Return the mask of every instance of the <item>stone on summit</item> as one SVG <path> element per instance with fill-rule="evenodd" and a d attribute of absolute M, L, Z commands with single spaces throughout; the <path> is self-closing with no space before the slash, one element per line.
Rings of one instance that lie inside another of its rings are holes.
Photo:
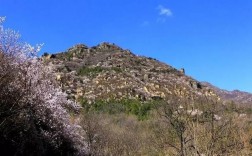
<path fill-rule="evenodd" d="M 88 49 L 88 46 L 87 46 L 83 44 L 78 44 L 74 46 L 70 48 L 69 47 L 69 51 L 80 49 Z"/>
<path fill-rule="evenodd" d="M 98 49 L 107 50 L 121 50 L 123 49 L 113 43 L 105 42 L 104 42 L 95 47 Z"/>

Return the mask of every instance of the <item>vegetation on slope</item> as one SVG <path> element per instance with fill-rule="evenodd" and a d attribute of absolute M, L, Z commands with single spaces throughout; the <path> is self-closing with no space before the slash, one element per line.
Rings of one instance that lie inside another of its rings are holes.
<path fill-rule="evenodd" d="M 139 118 L 138 114 L 130 113 L 108 102 L 101 103 L 107 106 L 90 109 L 86 109 L 83 113 L 81 125 L 85 129 L 86 133 L 85 137 L 89 138 L 89 144 L 93 155 L 178 155 L 182 156 L 199 155 L 250 155 L 252 144 L 250 143 L 251 135 L 250 137 L 252 127 L 251 120 L 249 115 L 245 116 L 237 112 L 242 112 L 247 108 L 240 108 L 235 105 L 230 104 L 224 105 L 219 101 L 207 99 L 200 99 L 193 101 L 182 99 L 175 97 L 170 97 L 170 101 L 158 101 L 156 105 L 150 110 L 148 110 L 148 118 Z M 95 105 L 101 106 L 100 101 Z M 114 110 L 112 113 L 107 110 Z"/>
<path fill-rule="evenodd" d="M 112 44 L 101 44 L 95 47 L 91 48 L 82 45 L 71 49 L 66 53 L 54 55 L 53 65 L 58 65 L 56 79 L 62 88 L 58 87 L 51 67 L 43 64 L 49 64 L 51 60 L 42 61 L 33 56 L 38 51 L 29 45 L 19 42 L 19 35 L 11 30 L 0 29 L 0 150 L 9 155 L 90 155 L 94 156 L 113 155 L 117 156 L 136 155 L 176 155 L 180 156 L 203 155 L 211 156 L 216 155 L 252 155 L 252 122 L 251 117 L 252 113 L 250 105 L 239 106 L 233 103 L 224 103 L 212 92 L 198 82 L 169 66 L 149 58 L 139 57 Z M 77 102 L 70 101 L 67 97 L 73 97 Z M 51 56 L 47 53 L 43 59 Z M 61 89 L 65 90 L 68 94 L 63 93 Z M 0 18 L 1 25 L 4 18 Z"/>

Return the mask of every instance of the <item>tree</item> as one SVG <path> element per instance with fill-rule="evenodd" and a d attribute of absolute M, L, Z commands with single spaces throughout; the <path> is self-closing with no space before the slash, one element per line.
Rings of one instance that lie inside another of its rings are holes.
<path fill-rule="evenodd" d="M 235 119 L 234 111 L 229 111 L 231 110 L 233 106 L 228 105 L 224 105 L 221 101 L 217 100 L 214 98 L 203 98 L 205 99 L 201 99 L 200 103 L 202 106 L 201 108 L 204 113 L 203 113 L 201 117 L 201 121 L 202 125 L 200 130 L 203 136 L 198 142 L 201 152 L 208 156 L 217 155 L 235 155 L 239 154 L 239 152 L 243 150 L 244 146 L 244 143 L 241 138 L 241 129 Z"/>
<path fill-rule="evenodd" d="M 0 17 L 0 140 L 1 150 L 5 151 L 11 155 L 13 154 L 20 155 L 45 155 L 49 153 L 53 153 L 57 155 L 79 154 L 82 155 L 87 154 L 88 150 L 82 134 L 82 130 L 78 124 L 71 122 L 69 111 L 76 112 L 80 111 L 80 106 L 76 103 L 67 99 L 67 95 L 60 90 L 54 80 L 54 75 L 52 67 L 44 65 L 37 55 L 42 45 L 38 45 L 34 47 L 29 44 L 20 41 L 20 35 L 16 32 L 10 29 L 6 29 L 2 26 L 5 19 L 6 18 Z"/>
<path fill-rule="evenodd" d="M 200 155 L 196 145 L 194 143 L 195 138 L 194 131 L 195 125 L 194 127 L 194 122 L 198 115 L 200 115 L 202 112 L 192 106 L 189 100 L 182 99 L 175 96 L 170 96 L 169 100 L 167 101 L 161 101 L 161 107 L 157 109 L 159 109 L 159 113 L 163 122 L 166 124 L 165 128 L 158 127 L 158 131 L 156 131 L 156 134 L 167 134 L 164 136 L 156 136 L 159 137 L 164 137 L 163 143 L 168 149 L 171 153 L 170 154 L 183 156 L 192 155 Z M 164 130 L 167 132 L 157 132 L 160 130 Z"/>
<path fill-rule="evenodd" d="M 160 123 L 160 125 L 155 130 L 156 137 L 159 138 L 161 144 L 173 155 L 187 156 L 188 155 L 210 155 L 208 156 L 217 155 L 225 155 L 236 154 L 243 149 L 243 143 L 241 140 L 239 133 L 239 128 L 234 121 L 234 116 L 225 112 L 225 106 L 220 102 L 214 98 L 202 98 L 190 100 L 182 99 L 175 96 L 171 96 L 168 101 L 164 101 L 159 109 L 159 113 L 164 124 Z"/>

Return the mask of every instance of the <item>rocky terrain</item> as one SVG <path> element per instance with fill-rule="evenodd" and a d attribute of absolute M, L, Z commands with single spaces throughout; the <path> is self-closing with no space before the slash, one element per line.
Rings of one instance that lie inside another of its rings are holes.
<path fill-rule="evenodd" d="M 64 52 L 53 54 L 49 54 L 45 53 L 42 58 L 49 65 L 53 67 L 56 72 L 56 78 L 64 90 L 68 93 L 69 97 L 74 99 L 83 98 L 87 99 L 90 102 L 101 99 L 105 100 L 114 99 L 120 99 L 125 98 L 145 100 L 158 99 L 165 99 L 170 95 L 176 95 L 185 98 L 190 98 L 192 99 L 199 96 L 217 96 L 209 87 L 186 75 L 184 69 L 179 70 L 172 67 L 155 59 L 142 56 L 138 56 L 134 54 L 129 50 L 125 50 L 114 44 L 108 43 L 102 43 L 93 47 L 88 47 L 82 44 L 76 45 Z"/>
<path fill-rule="evenodd" d="M 252 104 L 252 94 L 247 92 L 245 92 L 238 90 L 229 91 L 221 89 L 207 82 L 202 82 L 202 85 L 204 85 L 208 87 L 212 90 L 222 99 L 227 102 L 230 101 L 228 102 L 232 101 L 238 104 Z"/>

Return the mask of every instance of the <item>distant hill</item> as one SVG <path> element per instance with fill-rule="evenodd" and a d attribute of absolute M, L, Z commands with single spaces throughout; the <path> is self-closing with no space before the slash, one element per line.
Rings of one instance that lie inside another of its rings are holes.
<path fill-rule="evenodd" d="M 229 91 L 222 89 L 219 88 L 207 82 L 202 82 L 202 85 L 204 85 L 208 87 L 214 91 L 219 97 L 225 101 L 232 101 L 238 104 L 252 104 L 252 94 L 247 92 L 239 91 L 240 90 Z"/>

